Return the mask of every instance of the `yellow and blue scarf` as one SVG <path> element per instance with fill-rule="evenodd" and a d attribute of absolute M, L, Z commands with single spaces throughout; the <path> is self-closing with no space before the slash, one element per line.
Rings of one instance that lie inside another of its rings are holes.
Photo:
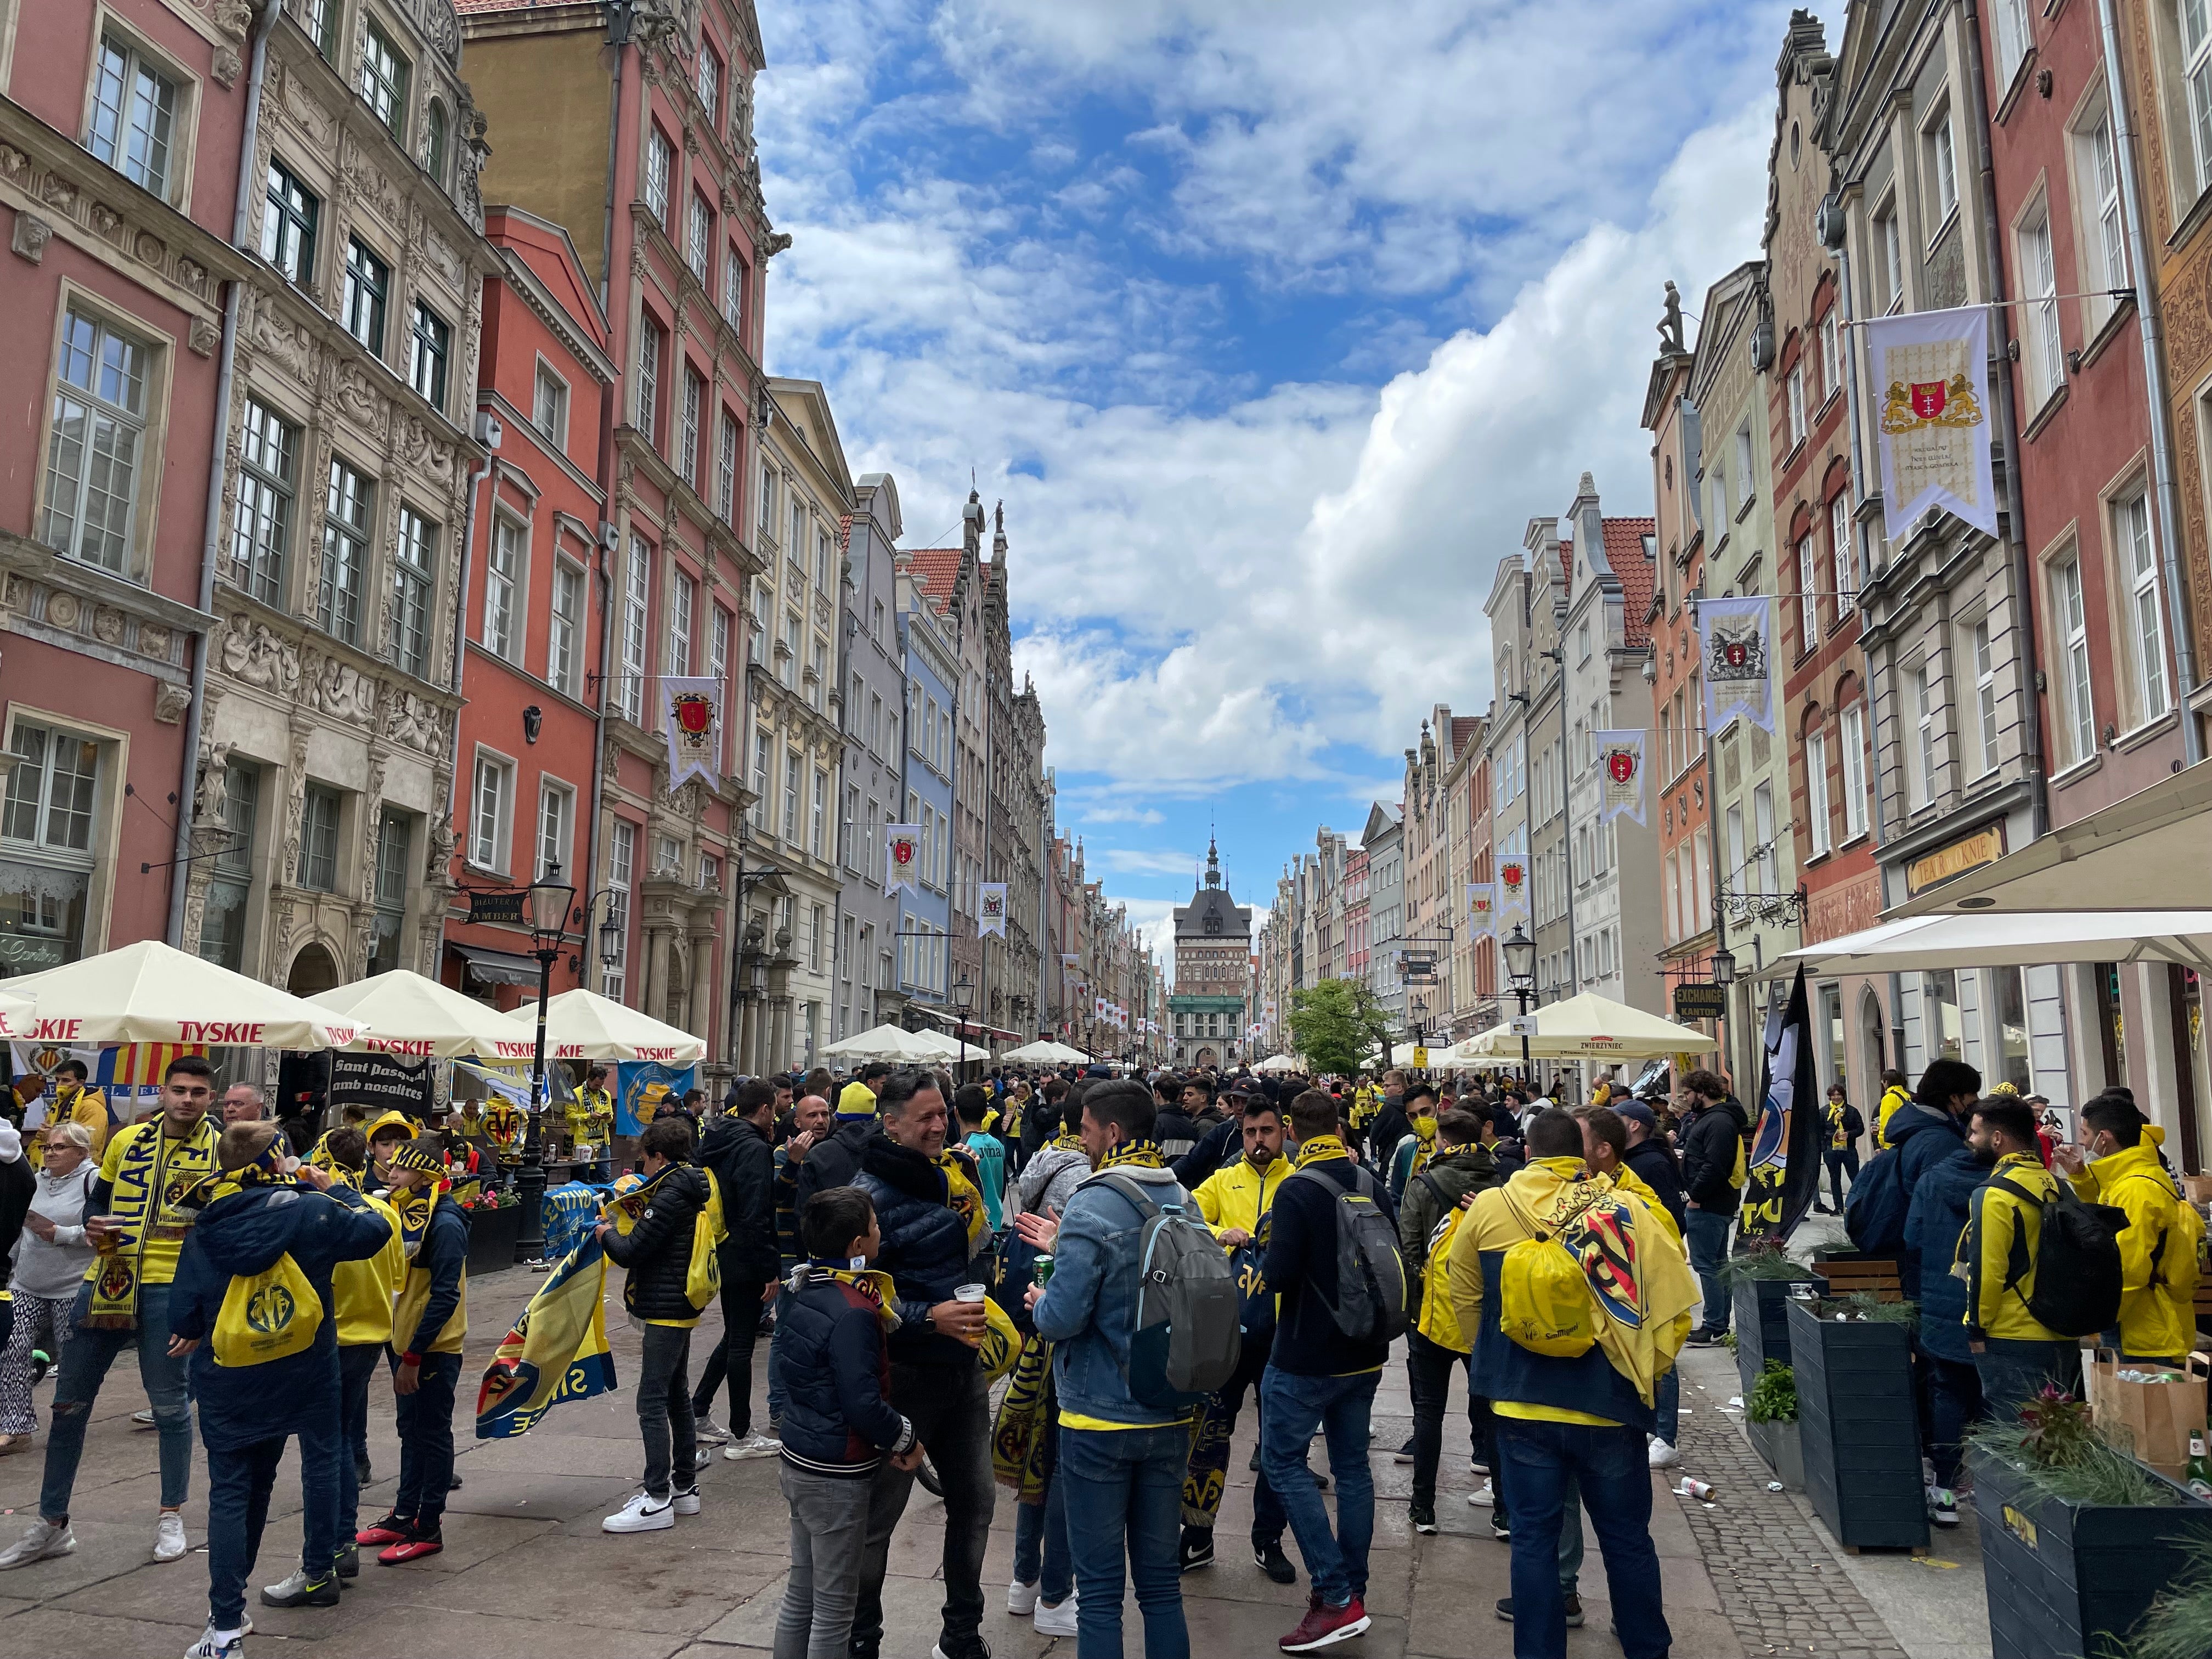
<path fill-rule="evenodd" d="M 1300 1142 L 1292 1162 L 1294 1170 L 1302 1170 L 1316 1163 L 1328 1160 L 1348 1158 L 1350 1155 L 1343 1141 L 1335 1135 L 1318 1135 Z"/>
<path fill-rule="evenodd" d="M 151 1254 L 157 1263 L 166 1261 L 171 1273 L 192 1218 L 185 1200 L 212 1172 L 219 1132 L 213 1119 L 203 1117 L 182 1139 L 167 1136 L 161 1119 L 130 1127 L 119 1155 L 110 1150 L 117 1169 L 108 1212 L 119 1224 L 124 1243 L 111 1231 L 88 1273 L 93 1292 L 83 1325 L 87 1328 L 135 1329 L 138 1292 Z"/>
<path fill-rule="evenodd" d="M 1123 1143 L 1111 1149 L 1096 1166 L 1097 1173 L 1123 1167 L 1164 1169 L 1165 1165 L 1164 1152 L 1159 1143 L 1147 1137 Z"/>

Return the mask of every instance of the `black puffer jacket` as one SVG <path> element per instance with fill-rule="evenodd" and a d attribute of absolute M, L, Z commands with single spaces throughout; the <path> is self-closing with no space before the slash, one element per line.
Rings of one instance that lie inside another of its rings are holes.
<path fill-rule="evenodd" d="M 802 1215 L 807 1200 L 817 1192 L 853 1184 L 860 1169 L 865 1147 L 880 1136 L 879 1121 L 872 1117 L 841 1121 L 833 1134 L 811 1147 L 797 1176 L 796 1211 Z"/>
<path fill-rule="evenodd" d="M 969 1279 L 967 1226 L 948 1204 L 945 1171 L 920 1152 L 904 1148 L 887 1136 L 878 1136 L 866 1145 L 861 1171 L 851 1183 L 867 1194 L 874 1205 L 882 1239 L 875 1267 L 892 1275 L 901 1327 L 890 1338 L 891 1357 L 900 1362 L 954 1366 L 975 1364 L 976 1352 L 955 1338 L 939 1334 L 927 1318 L 932 1306 L 952 1299 L 955 1289 Z"/>
<path fill-rule="evenodd" d="M 1179 1106 L 1163 1106 L 1157 1114 L 1152 1138 L 1160 1145 L 1164 1157 L 1170 1163 L 1188 1154 L 1197 1144 L 1201 1133 L 1200 1126 Z"/>
<path fill-rule="evenodd" d="M 779 1276 L 781 1262 L 775 1229 L 775 1158 L 766 1135 L 744 1119 L 723 1115 L 709 1121 L 695 1157 L 696 1164 L 712 1171 L 720 1191 L 727 1235 L 720 1252 L 721 1273 L 726 1282 L 761 1285 Z"/>
<path fill-rule="evenodd" d="M 628 1271 L 623 1302 L 627 1312 L 641 1320 L 694 1322 L 702 1311 L 690 1304 L 686 1291 L 696 1218 L 708 1197 L 708 1180 L 702 1172 L 688 1164 L 672 1166 L 659 1179 L 645 1209 L 627 1237 L 611 1230 L 604 1241 L 608 1259 Z"/>
<path fill-rule="evenodd" d="M 1741 1107 L 1732 1099 L 1695 1111 L 1680 1137 L 1679 1150 L 1686 1196 L 1707 1210 L 1727 1210 L 1734 1207 L 1739 1191 L 1733 1179 L 1739 1143 L 1748 1129 Z"/>

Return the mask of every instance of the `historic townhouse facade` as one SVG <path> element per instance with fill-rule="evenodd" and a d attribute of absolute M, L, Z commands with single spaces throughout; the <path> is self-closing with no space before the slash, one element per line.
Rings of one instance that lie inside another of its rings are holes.
<path fill-rule="evenodd" d="M 931 592 L 920 569 L 902 555 L 896 582 L 906 690 L 906 755 L 903 802 L 864 790 L 865 800 L 855 808 L 848 785 L 848 816 L 861 821 L 849 834 L 864 837 L 867 853 L 860 879 L 883 884 L 884 860 L 878 849 L 880 822 L 905 822 L 917 827 L 920 845 L 914 891 L 900 891 L 897 930 L 898 984 L 908 1002 L 945 1010 L 954 976 L 951 969 L 949 896 L 954 866 L 953 832 L 955 749 L 954 706 L 959 678 L 957 635 L 951 618 L 949 595 L 942 600 Z"/>
<path fill-rule="evenodd" d="M 437 972 L 447 907 L 462 874 L 455 833 L 460 577 L 477 469 L 488 453 L 471 428 L 484 280 L 501 263 L 482 231 L 483 125 L 459 76 L 461 33 L 448 0 L 290 0 L 270 31 L 244 236 L 255 270 L 241 301 L 231 404 L 217 417 L 228 439 L 214 601 L 220 617 L 201 714 L 202 778 L 183 932 L 186 947 L 294 991 L 313 992 L 393 965 Z"/>
<path fill-rule="evenodd" d="M 836 1039 L 900 1018 L 906 994 L 896 967 L 901 945 L 900 895 L 886 896 L 878 839 L 866 826 L 881 822 L 884 806 L 910 793 L 915 714 L 906 665 L 904 624 L 895 544 L 902 530 L 896 487 L 888 474 L 863 475 L 854 489 L 854 506 L 843 535 L 841 614 L 837 630 L 838 682 L 844 685 L 841 806 L 833 804 L 830 832 L 842 875 L 836 938 Z M 874 819 L 863 818 L 863 800 L 874 809 Z"/>
<path fill-rule="evenodd" d="M 1493 807 L 1489 732 L 1490 714 L 1461 722 L 1467 729 L 1445 780 L 1452 846 L 1448 897 L 1455 919 L 1450 963 L 1449 1030 L 1455 1042 L 1494 1025 L 1498 1018 L 1498 960 L 1495 929 L 1473 917 L 1465 896 L 1468 884 L 1495 884 L 1495 861 L 1492 842 Z"/>
<path fill-rule="evenodd" d="M 222 822 L 222 765 L 201 780 L 193 690 L 222 635 L 204 592 L 223 540 L 208 503 L 222 488 L 219 379 L 234 349 L 252 262 L 231 247 L 238 191 L 254 187 L 240 159 L 248 105 L 257 94 L 246 63 L 275 15 L 236 6 L 0 0 L 0 198 L 10 228 L 4 287 L 15 322 L 0 344 L 19 447 L 0 495 L 0 976 L 40 971 L 140 938 L 183 939 L 190 826 Z"/>
<path fill-rule="evenodd" d="M 1556 520 L 1537 519 L 1528 523 L 1522 545 L 1528 556 L 1525 651 L 1519 665 L 1528 771 L 1525 804 L 1530 841 L 1528 880 L 1538 1001 L 1549 1002 L 1571 995 L 1579 988 L 1573 948 L 1577 921 L 1568 865 L 1568 752 L 1571 734 L 1564 671 L 1570 551 L 1559 539 Z"/>
<path fill-rule="evenodd" d="M 1012 663 L 1009 548 L 1002 501 L 994 507 L 992 560 L 983 569 L 982 646 L 987 839 L 981 879 L 1006 885 L 1005 933 L 982 941 L 986 988 L 976 1003 L 987 1024 L 1003 1037 L 1022 1041 L 1034 1034 L 1036 991 L 1042 953 L 1034 931 L 1041 878 L 1042 829 L 1037 816 L 1041 802 L 1044 722 L 1033 685 L 1014 688 Z"/>
<path fill-rule="evenodd" d="M 1173 919 L 1175 988 L 1166 1004 L 1170 1061 L 1180 1066 L 1227 1066 L 1248 1057 L 1250 1046 L 1244 1035 L 1252 941 L 1250 908 L 1237 905 L 1223 884 L 1217 847 L 1210 841 L 1204 877 L 1188 904 L 1175 908 Z"/>
<path fill-rule="evenodd" d="M 1489 758 L 1492 810 L 1492 866 L 1495 885 L 1492 927 L 1500 946 L 1519 927 L 1533 942 L 1536 929 L 1530 903 L 1529 860 L 1528 741 L 1525 689 L 1528 635 L 1528 570 L 1522 553 L 1517 550 L 1500 556 L 1485 606 L 1491 637 L 1493 683 L 1491 716 L 1484 735 Z M 1498 985 L 1501 1008 L 1513 994 L 1500 954 Z"/>

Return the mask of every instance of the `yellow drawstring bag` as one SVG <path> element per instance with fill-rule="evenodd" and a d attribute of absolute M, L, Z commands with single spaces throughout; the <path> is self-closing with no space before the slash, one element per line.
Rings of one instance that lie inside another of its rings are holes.
<path fill-rule="evenodd" d="M 233 1276 L 218 1313 L 212 1340 L 215 1363 L 228 1369 L 260 1364 L 304 1352 L 312 1346 L 325 1316 L 322 1304 L 308 1279 L 288 1252 L 259 1274 Z"/>

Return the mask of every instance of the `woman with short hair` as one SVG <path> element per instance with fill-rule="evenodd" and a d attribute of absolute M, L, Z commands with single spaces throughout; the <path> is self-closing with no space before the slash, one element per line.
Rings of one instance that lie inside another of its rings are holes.
<path fill-rule="evenodd" d="M 7 1281 L 12 1292 L 14 1319 L 4 1352 L 0 1352 L 0 1455 L 27 1449 L 38 1425 L 33 1399 L 34 1351 L 46 1353 L 50 1366 L 57 1365 L 70 1328 L 71 1308 L 95 1252 L 82 1225 L 97 1165 L 91 1161 L 92 1138 L 85 1125 L 72 1121 L 46 1127 L 43 1159 Z"/>

